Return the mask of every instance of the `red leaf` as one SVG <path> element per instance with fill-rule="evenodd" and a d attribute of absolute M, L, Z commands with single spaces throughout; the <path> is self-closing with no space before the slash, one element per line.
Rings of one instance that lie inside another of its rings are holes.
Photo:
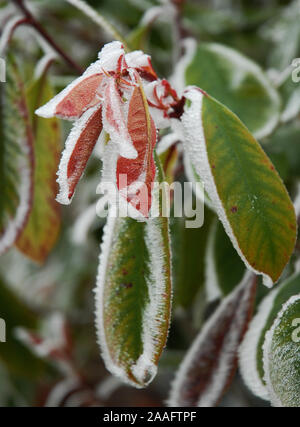
<path fill-rule="evenodd" d="M 103 76 L 102 74 L 94 74 L 82 80 L 71 89 L 66 95 L 59 103 L 56 107 L 54 114 L 59 117 L 68 119 L 72 118 L 76 118 L 80 117 L 86 108 L 95 105 L 93 102 L 98 88 L 102 80 Z M 97 103 L 100 101 L 96 98 L 95 102 Z"/>
<path fill-rule="evenodd" d="M 69 200 L 73 196 L 76 186 L 84 170 L 95 145 L 98 139 L 102 129 L 102 108 L 98 108 L 92 115 L 88 121 L 85 128 L 80 135 L 77 141 L 69 160 L 67 172 L 67 176 L 69 187 Z"/>
<path fill-rule="evenodd" d="M 139 80 L 139 85 L 135 87 L 130 101 L 128 113 L 128 130 L 133 144 L 138 154 L 137 159 L 128 159 L 120 157 L 117 163 L 117 185 L 120 191 L 127 186 L 123 181 L 121 175 L 127 176 L 127 184 L 128 187 L 138 181 L 144 183 L 147 194 L 142 191 L 134 191 L 134 194 L 127 193 L 127 201 L 131 204 L 147 218 L 151 204 L 151 194 L 152 186 L 155 176 L 155 165 L 153 157 L 153 152 L 156 141 L 156 130 L 154 122 L 150 115 L 147 101 Z"/>
<path fill-rule="evenodd" d="M 226 298 L 222 302 L 216 311 L 204 326 L 181 364 L 173 385 L 169 402 L 169 406 L 188 406 L 211 407 L 217 405 L 233 379 L 237 366 L 237 355 L 239 346 L 251 320 L 256 292 L 256 278 L 247 274 L 240 285 Z"/>
<path fill-rule="evenodd" d="M 84 114 L 74 126 L 66 142 L 66 147 L 63 153 L 59 168 L 58 176 L 58 180 L 60 187 L 60 192 L 56 199 L 63 204 L 69 204 L 71 200 L 77 185 L 83 173 L 90 156 L 102 130 L 102 109 L 100 106 L 94 110 L 90 109 L 84 113 Z"/>

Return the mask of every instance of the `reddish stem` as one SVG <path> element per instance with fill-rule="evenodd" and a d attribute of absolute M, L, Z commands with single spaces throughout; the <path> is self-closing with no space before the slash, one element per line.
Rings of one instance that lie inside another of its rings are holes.
<path fill-rule="evenodd" d="M 40 23 L 35 19 L 31 13 L 24 4 L 23 0 L 12 0 L 15 4 L 22 12 L 26 18 L 26 23 L 30 24 L 53 48 L 64 60 L 72 69 L 75 69 L 78 74 L 82 74 L 83 70 L 79 65 L 62 50 L 52 38 L 44 29 Z"/>

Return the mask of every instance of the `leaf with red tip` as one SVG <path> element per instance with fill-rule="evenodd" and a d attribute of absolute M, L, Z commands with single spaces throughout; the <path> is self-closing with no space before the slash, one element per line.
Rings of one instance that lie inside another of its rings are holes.
<path fill-rule="evenodd" d="M 239 286 L 229 296 L 225 298 L 212 316 L 204 326 L 183 361 L 180 367 L 173 384 L 169 401 L 169 406 L 187 406 L 210 407 L 217 405 L 233 378 L 237 365 L 237 355 L 239 345 L 246 331 L 252 316 L 256 290 L 256 279 L 248 272 Z"/>
<path fill-rule="evenodd" d="M 67 139 L 65 149 L 63 153 L 59 168 L 58 176 L 58 180 L 60 187 L 60 191 L 57 197 L 58 201 L 63 204 L 69 204 L 74 194 L 75 189 L 83 173 L 90 156 L 102 130 L 102 109 L 99 105 L 86 111 L 82 116 L 75 124 Z"/>
<path fill-rule="evenodd" d="M 127 177 L 127 189 L 128 189 L 127 200 L 131 204 L 146 217 L 151 207 L 152 196 L 151 194 L 152 186 L 155 176 L 155 165 L 153 157 L 153 152 L 156 142 L 156 130 L 154 122 L 150 115 L 147 100 L 142 87 L 141 81 L 138 79 L 138 86 L 135 87 L 130 101 L 128 115 L 128 130 L 134 146 L 138 153 L 137 158 L 132 160 L 120 157 L 117 163 L 117 185 L 120 190 L 124 189 L 126 185 L 123 181 L 122 175 Z M 134 186 L 137 182 L 145 184 L 147 191 L 147 198 L 143 192 L 135 189 Z M 130 186 L 133 191 L 134 194 L 130 193 Z"/>

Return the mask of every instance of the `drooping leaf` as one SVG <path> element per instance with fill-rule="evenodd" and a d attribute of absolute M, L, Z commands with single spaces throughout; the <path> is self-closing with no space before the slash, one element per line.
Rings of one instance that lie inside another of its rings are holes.
<path fill-rule="evenodd" d="M 229 294 L 240 282 L 243 276 L 245 270 L 244 265 L 240 258 L 236 252 L 227 236 L 221 223 L 216 219 L 212 225 L 210 230 L 209 243 L 207 246 L 206 259 L 206 278 L 205 283 L 207 296 L 210 301 L 218 297 L 223 297 Z"/>
<path fill-rule="evenodd" d="M 58 119 L 54 118 L 47 120 L 33 115 L 38 103 L 43 103 L 53 96 L 52 89 L 44 77 L 42 77 L 31 85 L 27 93 L 32 117 L 34 137 L 34 156 L 35 160 L 34 177 L 34 192 L 32 209 L 25 227 L 16 242 L 16 246 L 20 251 L 34 260 L 41 263 L 45 260 L 55 243 L 59 234 L 60 224 L 60 211 L 59 206 L 55 199 L 57 193 L 56 172 L 58 167 L 60 151 L 61 137 Z"/>
<path fill-rule="evenodd" d="M 268 295 L 264 299 L 259 306 L 257 314 L 253 317 L 240 349 L 239 361 L 241 373 L 246 384 L 253 393 L 263 399 L 269 400 L 269 394 L 264 381 L 263 354 L 263 344 L 265 339 L 266 333 L 271 327 L 278 313 L 286 302 L 294 295 L 300 293 L 300 273 L 298 272 L 283 282 L 280 286 L 276 288 Z"/>
<path fill-rule="evenodd" d="M 11 55 L 7 59 L 7 83 L 1 83 L 0 90 L 0 118 L 1 122 L 0 127 L 0 254 L 12 246 L 22 230 L 25 226 L 32 203 L 33 181 L 33 170 L 34 164 L 32 143 L 33 145 L 33 137 L 26 99 L 24 85 L 21 74 L 15 61 Z"/>
<path fill-rule="evenodd" d="M 237 288 L 228 296 L 222 302 L 203 327 L 184 359 L 176 375 L 171 391 L 169 402 L 169 406 L 188 406 L 211 407 L 217 405 L 232 380 L 237 367 L 237 357 L 238 347 L 248 326 L 253 310 L 256 288 L 256 280 L 253 275 L 248 273 Z"/>
<path fill-rule="evenodd" d="M 202 43 L 198 47 L 192 60 L 186 70 L 185 77 L 185 81 L 186 85 L 196 85 L 206 91 L 212 96 L 232 110 L 246 125 L 249 129 L 257 138 L 261 138 L 272 132 L 278 122 L 280 109 L 280 100 L 277 92 L 259 66 L 255 63 L 235 50 L 220 44 L 210 43 Z"/>
<path fill-rule="evenodd" d="M 270 330 L 267 332 L 264 344 L 264 363 L 265 379 L 271 402 L 273 406 L 282 407 L 300 407 L 300 354 L 299 350 L 300 336 L 300 293 L 289 299 L 278 314 Z"/>
<path fill-rule="evenodd" d="M 294 249 L 297 227 L 294 208 L 290 199 L 288 193 L 274 167 L 257 142 L 238 118 L 224 106 L 197 88 L 189 88 L 184 95 L 188 98 L 186 109 L 182 119 L 185 135 L 185 149 L 196 171 L 203 180 L 207 191 L 214 205 L 228 235 L 235 248 L 248 268 L 259 274 L 263 275 L 265 284 L 269 285 L 278 280 Z"/>
<path fill-rule="evenodd" d="M 34 312 L 29 309 L 14 293 L 2 279 L 0 279 L 0 318 L 5 321 L 6 329 L 6 343 L 0 343 L 0 361 L 4 363 L 10 373 L 23 377 L 26 377 L 37 380 L 42 375 L 49 369 L 48 365 L 29 351 L 16 337 L 15 328 L 20 327 L 30 328 L 33 329 L 37 327 L 38 319 Z"/>
<path fill-rule="evenodd" d="M 158 361 L 165 345 L 169 326 L 171 303 L 171 284 L 170 247 L 167 217 L 150 218 L 147 222 L 139 222 L 130 218 L 117 218 L 109 217 L 105 228 L 97 282 L 96 297 L 96 325 L 103 358 L 107 368 L 111 373 L 119 377 L 124 381 L 136 387 L 144 387 L 153 379 L 156 373 Z M 162 174 L 156 158 L 157 169 L 156 174 L 158 180 L 162 181 Z"/>
<path fill-rule="evenodd" d="M 102 108 L 98 105 L 86 111 L 74 125 L 66 141 L 65 146 L 59 166 L 58 177 L 58 181 L 60 188 L 59 193 L 57 196 L 57 201 L 66 205 L 71 203 L 77 185 L 84 172 L 87 163 L 102 130 L 102 121 L 101 117 L 102 113 Z"/>

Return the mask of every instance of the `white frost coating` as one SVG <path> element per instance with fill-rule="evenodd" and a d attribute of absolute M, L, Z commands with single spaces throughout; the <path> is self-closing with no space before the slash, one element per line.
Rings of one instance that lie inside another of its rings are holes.
<path fill-rule="evenodd" d="M 197 45 L 196 39 L 188 38 L 182 41 L 185 51 L 184 55 L 177 64 L 173 75 L 170 79 L 171 85 L 175 88 L 179 95 L 182 95 L 184 90 L 186 86 L 185 75 L 186 68 L 190 65 L 196 53 Z"/>
<path fill-rule="evenodd" d="M 234 323 L 228 332 L 222 348 L 222 356 L 219 360 L 217 368 L 214 372 L 209 384 L 204 393 L 199 399 L 197 403 L 197 407 L 211 407 L 215 405 L 222 393 L 228 377 L 235 355 L 241 331 L 238 326 L 243 325 L 245 304 L 248 300 L 252 289 L 251 278 L 252 274 L 247 271 L 240 284 L 231 294 L 227 296 L 206 323 L 192 345 L 179 368 L 171 388 L 170 396 L 168 402 L 168 406 L 172 407 L 181 406 L 184 404 L 181 400 L 181 393 L 183 384 L 185 383 L 189 372 L 201 347 L 206 345 L 209 339 L 210 331 L 214 329 L 214 325 L 217 323 L 219 318 L 235 300 L 237 296 L 243 288 L 245 289 L 239 306 L 236 311 Z"/>
<path fill-rule="evenodd" d="M 187 178 L 189 182 L 193 183 L 193 190 L 196 196 L 199 200 L 203 201 L 203 194 L 204 196 L 204 202 L 205 204 L 211 211 L 216 212 L 216 210 L 214 206 L 208 196 L 205 190 L 202 180 L 197 179 L 194 172 L 189 158 L 187 154 L 185 152 L 183 160 L 184 166 L 184 170 Z"/>
<path fill-rule="evenodd" d="M 192 87 L 188 87 L 185 92 L 184 96 L 191 101 L 191 105 L 187 111 L 186 110 L 182 116 L 182 122 L 185 134 L 184 143 L 184 147 L 189 156 L 190 160 L 198 175 L 202 178 L 205 185 L 205 188 L 216 209 L 219 218 L 223 224 L 224 228 L 237 252 L 249 270 L 255 273 L 263 276 L 263 283 L 270 288 L 273 282 L 269 276 L 254 269 L 248 262 L 241 250 L 228 220 L 214 181 L 208 158 L 202 120 L 202 110 L 203 94 L 198 88 Z"/>
<path fill-rule="evenodd" d="M 233 76 L 233 88 L 237 88 L 240 81 L 242 70 L 246 73 L 253 73 L 259 82 L 269 95 L 273 105 L 280 106 L 280 98 L 275 88 L 265 75 L 260 67 L 255 63 L 233 49 L 213 42 L 210 46 L 210 51 L 217 53 L 219 55 L 224 57 L 225 61 L 229 58 L 233 65 L 236 73 L 235 78 Z M 258 139 L 263 138 L 272 133 L 278 122 L 280 114 L 278 109 L 277 114 L 272 114 L 268 122 L 264 124 L 261 128 L 252 134 Z"/>
<path fill-rule="evenodd" d="M 103 127 L 110 136 L 113 143 L 118 144 L 120 155 L 128 159 L 135 159 L 139 155 L 134 147 L 127 128 L 127 123 L 123 109 L 123 103 L 117 89 L 115 79 L 110 78 L 105 90 L 105 97 L 106 101 L 103 105 L 103 112 L 102 117 L 103 123 Z"/>
<path fill-rule="evenodd" d="M 264 370 L 265 374 L 264 379 L 265 379 L 270 398 L 272 406 L 277 407 L 282 407 L 284 406 L 276 392 L 273 387 L 271 378 L 270 367 L 270 359 L 269 361 L 270 356 L 272 341 L 275 330 L 279 325 L 284 314 L 289 307 L 296 302 L 300 300 L 300 295 L 294 295 L 284 304 L 282 308 L 269 331 L 266 334 L 266 335 L 263 347 L 263 352 Z"/>
<path fill-rule="evenodd" d="M 80 214 L 72 228 L 71 235 L 72 240 L 76 245 L 80 245 L 84 244 L 87 240 L 88 232 L 92 224 L 95 220 L 97 218 L 96 215 L 96 207 L 97 203 L 94 203 L 91 205 Z"/>
<path fill-rule="evenodd" d="M 118 41 L 116 41 L 105 44 L 101 50 L 98 55 L 99 61 L 99 67 L 107 72 L 113 71 L 117 69 L 118 67 L 119 60 L 122 55 L 124 55 L 124 49 L 122 43 Z M 124 64 L 124 58 L 121 65 L 122 67 Z"/>
<path fill-rule="evenodd" d="M 62 155 L 57 174 L 58 176 L 57 182 L 58 182 L 60 188 L 59 193 L 56 198 L 57 201 L 62 204 L 69 205 L 71 202 L 73 197 L 69 200 L 69 185 L 67 175 L 69 161 L 78 140 L 81 134 L 85 128 L 88 122 L 91 117 L 100 107 L 100 105 L 96 105 L 95 107 L 89 109 L 82 115 L 80 119 L 75 122 L 71 131 L 69 134 L 65 144 L 65 148 Z"/>
<path fill-rule="evenodd" d="M 144 51 L 136 50 L 125 55 L 125 59 L 128 66 L 134 68 L 144 67 L 148 67 L 151 59 L 151 57 L 143 52 Z"/>
<path fill-rule="evenodd" d="M 24 21 L 24 17 L 19 15 L 15 15 L 17 16 L 12 17 L 5 25 L 2 31 L 1 37 L 0 40 L 0 56 L 4 55 L 10 40 L 14 32 L 14 31 L 18 26 L 20 24 Z"/>
<path fill-rule="evenodd" d="M 218 282 L 218 278 L 216 270 L 214 250 L 214 242 L 216 234 L 217 228 L 217 222 L 215 221 L 212 225 L 210 229 L 209 234 L 205 256 L 205 287 L 207 302 L 209 303 L 218 299 L 223 296 L 219 286 Z"/>
<path fill-rule="evenodd" d="M 257 350 L 262 330 L 266 323 L 273 305 L 274 300 L 279 292 L 279 288 L 275 288 L 267 297 L 266 296 L 260 305 L 257 313 L 252 320 L 249 326 L 239 350 L 239 361 L 240 371 L 244 381 L 247 386 L 251 391 L 255 395 L 266 401 L 270 400 L 268 391 L 261 379 L 257 367 Z"/>

